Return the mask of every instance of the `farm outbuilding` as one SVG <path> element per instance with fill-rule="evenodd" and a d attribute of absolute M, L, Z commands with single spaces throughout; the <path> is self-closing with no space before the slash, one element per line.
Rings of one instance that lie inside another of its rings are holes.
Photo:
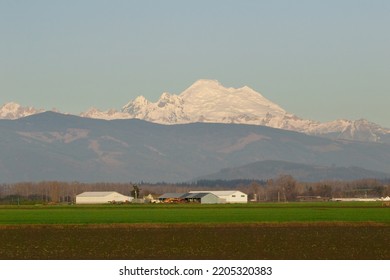
<path fill-rule="evenodd" d="M 248 201 L 248 199 L 247 194 L 244 193 L 240 191 L 234 190 L 229 190 L 227 191 L 192 191 L 189 193 L 210 193 L 216 196 L 220 199 L 224 201 L 224 203 L 247 203 Z"/>
<path fill-rule="evenodd" d="M 162 202 L 169 203 L 188 202 L 192 203 L 194 202 L 196 203 L 209 204 L 224 203 L 224 201 L 222 200 L 217 196 L 213 194 L 209 193 L 166 193 L 157 198 Z"/>
<path fill-rule="evenodd" d="M 84 192 L 76 196 L 76 204 L 95 204 L 114 203 L 122 203 L 129 202 L 134 198 L 127 196 L 123 195 L 117 192 L 105 191 L 107 192 Z"/>
<path fill-rule="evenodd" d="M 185 193 L 165 193 L 157 198 L 161 202 L 178 202 L 184 200 L 182 199 L 185 195 Z"/>
<path fill-rule="evenodd" d="M 166 193 L 162 195 L 158 198 L 161 202 L 196 202 L 204 204 L 219 203 L 247 203 L 248 198 L 246 194 L 240 191 L 232 190 L 234 191 L 191 191 L 188 193 Z"/>
<path fill-rule="evenodd" d="M 203 204 L 211 204 L 224 203 L 224 201 L 222 200 L 217 196 L 213 194 L 209 193 L 188 193 L 182 198 L 188 202 L 195 202 Z"/>

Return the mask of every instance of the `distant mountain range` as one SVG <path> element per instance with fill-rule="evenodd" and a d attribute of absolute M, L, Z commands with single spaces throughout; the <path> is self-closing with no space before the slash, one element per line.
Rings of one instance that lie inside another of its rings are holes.
<path fill-rule="evenodd" d="M 198 180 L 234 180 L 243 179 L 266 180 L 273 179 L 283 175 L 292 175 L 296 180 L 304 182 L 316 182 L 328 180 L 337 180 L 341 181 L 356 180 L 367 178 L 385 179 L 390 177 L 390 173 L 380 172 L 369 170 L 359 167 L 352 166 L 350 167 L 326 166 L 297 163 L 283 161 L 267 160 L 252 163 L 237 167 L 223 169 L 219 172 L 198 178 Z"/>
<path fill-rule="evenodd" d="M 119 119 L 139 119 L 160 124 L 181 124 L 201 122 L 206 123 L 217 123 L 258 125 L 300 132 L 329 138 L 373 142 L 390 143 L 390 129 L 384 128 L 376 124 L 363 119 L 354 121 L 348 120 L 337 120 L 330 122 L 322 123 L 315 121 L 302 119 L 286 111 L 278 105 L 265 98 L 261 94 L 246 86 L 238 89 L 225 87 L 215 80 L 199 80 L 179 95 L 172 95 L 164 92 L 156 103 L 150 102 L 142 96 L 138 97 L 127 104 L 120 110 L 99 111 L 95 107 L 80 115 L 83 117 L 110 120 Z M 23 107 L 15 103 L 9 103 L 0 107 L 0 118 L 7 119 L 15 119 L 42 112 L 30 107 Z"/>
<path fill-rule="evenodd" d="M 355 169 L 364 174 L 364 169 L 375 170 L 380 176 L 390 171 L 390 145 L 385 143 L 336 140 L 258 125 L 207 123 L 196 123 L 169 125 L 158 124 L 135 119 L 109 120 L 94 119 L 51 112 L 45 112 L 14 120 L 0 120 L 0 183 L 8 182 L 54 180 L 98 182 L 137 182 L 141 181 L 154 182 L 179 182 L 188 181 L 210 174 L 216 173 L 222 169 L 233 168 L 265 160 L 285 161 L 314 166 L 331 166 L 346 167 L 355 166 L 363 169 Z"/>
<path fill-rule="evenodd" d="M 45 111 L 42 109 L 36 109 L 33 107 L 24 107 L 14 102 L 9 102 L 11 103 L 7 103 L 0 107 L 0 119 L 16 119 L 32 115 L 43 112 Z"/>

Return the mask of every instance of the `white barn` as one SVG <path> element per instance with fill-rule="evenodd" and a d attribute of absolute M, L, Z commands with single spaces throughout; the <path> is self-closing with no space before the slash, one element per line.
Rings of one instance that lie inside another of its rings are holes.
<path fill-rule="evenodd" d="M 129 202 L 133 199 L 131 198 L 133 197 L 125 196 L 117 192 L 107 191 L 105 192 L 84 192 L 76 196 L 76 204 L 95 204 L 114 203 L 118 203 Z"/>
<path fill-rule="evenodd" d="M 213 194 L 218 197 L 223 201 L 226 203 L 247 203 L 248 201 L 248 199 L 247 194 L 244 193 L 240 191 L 234 190 L 229 190 L 227 191 L 190 191 L 190 193 L 209 193 Z"/>

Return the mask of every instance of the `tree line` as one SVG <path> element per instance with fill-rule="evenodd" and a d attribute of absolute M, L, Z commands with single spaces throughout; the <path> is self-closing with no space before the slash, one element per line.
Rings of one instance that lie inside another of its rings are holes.
<path fill-rule="evenodd" d="M 352 181 L 343 181 L 299 182 L 289 175 L 282 175 L 274 179 L 265 181 L 257 180 L 241 180 L 225 181 L 221 180 L 213 181 L 211 180 L 188 183 L 168 183 L 164 182 L 158 183 L 135 182 L 123 183 L 108 183 L 104 182 L 94 183 L 50 181 L 36 182 L 24 182 L 8 184 L 0 184 L 0 203 L 5 204 L 35 204 L 66 203 L 71 204 L 75 202 L 76 195 L 86 191 L 115 191 L 125 195 L 134 196 L 134 191 L 137 190 L 137 197 L 142 197 L 151 194 L 156 197 L 166 192 L 183 193 L 193 190 L 227 190 L 232 189 L 239 190 L 247 194 L 251 201 L 264 202 L 278 202 L 317 199 L 325 200 L 338 197 L 383 197 L 390 196 L 390 180 L 363 179 Z"/>

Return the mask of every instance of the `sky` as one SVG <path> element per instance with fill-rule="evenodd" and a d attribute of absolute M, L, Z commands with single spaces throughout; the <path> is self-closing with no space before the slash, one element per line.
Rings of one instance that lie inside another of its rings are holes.
<path fill-rule="evenodd" d="M 390 128 L 390 1 L 333 0 L 321 1 L 202 0 L 188 1 L 166 0 L 162 1 L 86 0 L 68 1 L 46 0 L 0 0 L 0 105 L 13 101 L 25 106 L 47 109 L 55 108 L 63 112 L 77 114 L 94 107 L 104 110 L 112 108 L 118 109 L 141 94 L 154 103 L 163 92 L 179 94 L 199 79 L 214 79 L 228 87 L 240 87 L 247 85 L 288 111 L 300 117 L 318 121 L 329 121 L 342 118 L 354 120 L 364 118 Z"/>

